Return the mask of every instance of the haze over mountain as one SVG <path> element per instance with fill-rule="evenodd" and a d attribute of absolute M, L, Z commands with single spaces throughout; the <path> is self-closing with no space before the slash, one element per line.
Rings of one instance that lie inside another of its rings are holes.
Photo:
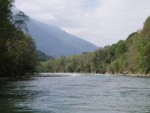
<path fill-rule="evenodd" d="M 58 27 L 49 25 L 38 21 L 36 20 L 30 19 L 28 23 L 27 22 L 28 31 L 29 29 L 29 34 L 32 36 L 36 43 L 37 48 L 45 53 L 54 57 L 60 57 L 61 55 L 66 56 L 68 56 L 74 54 L 79 54 L 83 52 L 88 52 L 93 51 L 97 49 L 98 49 L 98 47 L 91 43 L 79 38 L 68 33 L 64 31 Z"/>

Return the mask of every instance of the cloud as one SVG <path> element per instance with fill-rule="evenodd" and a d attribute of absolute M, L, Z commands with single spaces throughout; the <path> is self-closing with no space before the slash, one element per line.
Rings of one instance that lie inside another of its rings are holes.
<path fill-rule="evenodd" d="M 142 27 L 143 23 L 145 20 L 150 14 L 150 10 L 149 3 L 150 5 L 150 0 L 138 0 L 140 1 L 134 0 L 43 0 L 45 1 L 37 0 L 16 0 L 16 4 L 15 2 L 16 7 L 23 11 L 28 15 L 33 18 L 45 22 L 49 24 L 55 25 L 61 28 L 70 33 L 80 37 L 95 44 L 99 46 L 103 46 L 114 43 L 120 40 L 120 39 L 124 39 L 131 33 L 138 30 L 138 29 Z"/>

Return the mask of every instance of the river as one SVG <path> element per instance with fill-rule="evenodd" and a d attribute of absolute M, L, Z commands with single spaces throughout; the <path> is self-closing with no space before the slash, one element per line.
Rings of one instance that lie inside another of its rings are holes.
<path fill-rule="evenodd" d="M 0 82 L 0 113 L 150 113 L 150 78 L 146 77 L 138 77 L 116 76 L 96 75 L 88 74 L 84 74 L 80 76 L 76 76 L 70 77 L 72 76 L 56 77 L 35 77 L 30 79 L 15 81 Z"/>

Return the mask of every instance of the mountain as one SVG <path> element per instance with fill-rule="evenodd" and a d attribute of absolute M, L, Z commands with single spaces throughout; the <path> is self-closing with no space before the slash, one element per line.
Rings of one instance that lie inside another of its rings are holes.
<path fill-rule="evenodd" d="M 28 23 L 27 24 L 27 28 L 28 26 L 29 33 L 35 41 L 36 45 L 38 50 L 40 50 L 49 55 L 54 57 L 67 56 L 75 54 L 80 54 L 80 53 L 93 51 L 99 48 L 93 44 L 90 43 L 73 35 L 70 34 L 55 26 L 53 26 L 40 22 L 36 20 L 30 19 Z"/>

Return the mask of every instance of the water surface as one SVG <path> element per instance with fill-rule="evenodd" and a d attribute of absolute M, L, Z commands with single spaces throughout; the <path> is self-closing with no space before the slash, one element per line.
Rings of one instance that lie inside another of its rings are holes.
<path fill-rule="evenodd" d="M 0 82 L 0 113 L 150 113 L 150 78 L 138 77 L 114 76 L 96 75 L 92 75 L 88 74 L 87 76 L 78 76 L 72 77 L 68 76 L 64 77 L 37 77 L 32 79 L 26 80 L 18 81 Z"/>

